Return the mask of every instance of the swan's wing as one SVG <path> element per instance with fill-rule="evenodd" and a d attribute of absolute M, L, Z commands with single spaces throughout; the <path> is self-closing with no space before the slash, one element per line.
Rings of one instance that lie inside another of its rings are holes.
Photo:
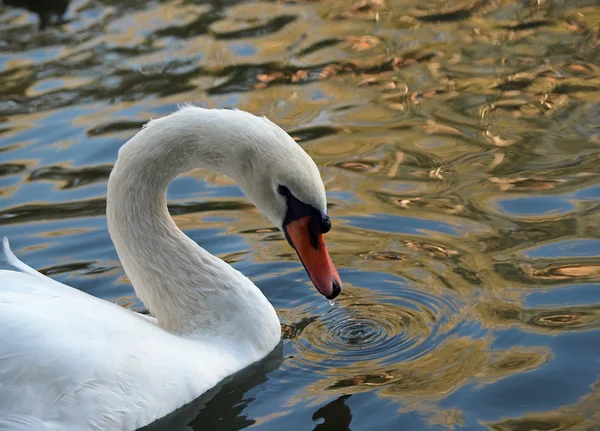
<path fill-rule="evenodd" d="M 84 405 L 79 410 L 83 416 L 95 416 L 89 411 L 95 397 L 118 389 L 114 381 L 101 389 L 99 382 L 119 370 L 121 360 L 128 350 L 123 348 L 124 332 L 132 319 L 137 323 L 148 326 L 146 322 L 111 304 L 44 277 L 22 272 L 0 270 L 0 419 L 16 429 L 30 417 L 43 421 L 63 423 L 77 422 L 78 409 L 66 410 L 78 399 Z M 126 372 L 128 367 L 124 366 L 120 369 Z M 22 430 L 30 428 L 23 425 Z"/>
<path fill-rule="evenodd" d="M 181 354 L 183 350 L 177 343 L 170 349 L 171 338 L 166 337 L 164 332 L 136 314 L 115 305 L 56 282 L 48 283 L 44 278 L 21 272 L 0 270 L 0 429 L 37 430 L 33 425 L 36 420 L 52 429 L 67 431 L 101 429 L 135 429 L 154 420 L 163 407 L 176 408 L 167 397 L 175 397 L 178 391 L 162 387 L 174 378 L 178 380 L 173 386 L 186 385 L 177 379 L 186 373 L 175 370 L 179 361 L 171 356 L 171 350 Z M 165 363 L 158 363 L 152 356 L 158 354 L 165 359 Z M 183 397 L 192 397 L 179 387 Z"/>
<path fill-rule="evenodd" d="M 250 355 L 237 344 L 214 337 L 191 340 L 171 335 L 150 322 L 148 318 L 45 277 L 23 272 L 0 270 L 0 430 L 45 430 L 37 421 L 52 430 L 79 431 L 106 429 L 133 430 L 152 422 L 196 398 L 228 375 L 241 368 Z"/>

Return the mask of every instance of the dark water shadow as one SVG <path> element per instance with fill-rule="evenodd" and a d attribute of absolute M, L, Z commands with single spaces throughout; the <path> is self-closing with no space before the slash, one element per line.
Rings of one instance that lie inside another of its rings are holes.
<path fill-rule="evenodd" d="M 323 419 L 323 423 L 317 424 L 312 431 L 351 431 L 350 425 L 352 420 L 352 413 L 350 407 L 345 403 L 352 395 L 343 395 L 326 405 L 318 409 L 312 416 L 313 421 L 316 420 Z"/>
<path fill-rule="evenodd" d="M 26 9 L 37 14 L 39 18 L 39 29 L 42 30 L 51 25 L 58 25 L 64 22 L 64 13 L 65 15 L 71 0 L 3 0 L 2 5 Z"/>
<path fill-rule="evenodd" d="M 90 217 L 101 216 L 105 214 L 106 206 L 106 198 L 95 198 L 71 202 L 52 203 L 40 204 L 29 204 L 6 209 L 0 212 L 0 225 L 45 220 L 57 220 L 82 217 Z M 225 201 L 214 201 L 210 202 L 186 202 L 174 204 L 169 204 L 168 208 L 171 215 L 189 214 L 199 212 L 233 210 L 242 210 L 254 207 L 250 204 L 245 202 Z"/>

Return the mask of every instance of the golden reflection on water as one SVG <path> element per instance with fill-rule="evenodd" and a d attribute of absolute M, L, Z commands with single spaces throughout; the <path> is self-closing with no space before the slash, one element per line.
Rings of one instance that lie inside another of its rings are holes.
<path fill-rule="evenodd" d="M 598 355 L 600 254 L 598 222 L 600 71 L 600 10 L 594 1 L 521 1 L 315 0 L 203 2 L 74 1 L 69 22 L 38 33 L 33 16 L 4 10 L 0 15 L 0 134 L 0 235 L 9 235 L 20 258 L 58 279 L 127 307 L 141 309 L 117 260 L 104 226 L 105 184 L 119 147 L 148 120 L 171 112 L 188 100 L 206 107 L 233 107 L 265 115 L 281 126 L 317 161 L 327 189 L 333 228 L 327 237 L 329 251 L 345 282 L 344 293 L 332 309 L 316 295 L 294 253 L 273 226 L 241 196 L 230 179 L 208 170 L 191 171 L 170 187 L 170 208 L 177 224 L 201 244 L 250 276 L 276 306 L 284 328 L 285 359 L 252 394 L 229 400 L 225 390 L 215 417 L 204 411 L 204 420 L 238 430 L 252 422 L 257 429 L 323 429 L 369 423 L 373 429 L 487 427 L 495 430 L 588 429 L 598 425 Z"/>

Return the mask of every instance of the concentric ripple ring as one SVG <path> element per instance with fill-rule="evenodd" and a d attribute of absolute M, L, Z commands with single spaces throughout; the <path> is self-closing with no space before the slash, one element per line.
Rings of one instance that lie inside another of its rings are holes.
<path fill-rule="evenodd" d="M 423 290 L 411 289 L 399 286 L 392 294 L 376 295 L 366 289 L 354 288 L 351 295 L 344 297 L 333 307 L 303 329 L 298 338 L 294 360 L 297 366 L 317 370 L 345 367 L 360 368 L 367 372 L 376 367 L 386 366 L 412 360 L 432 350 L 454 330 L 459 322 L 457 304 L 448 297 L 439 293 L 432 295 Z"/>

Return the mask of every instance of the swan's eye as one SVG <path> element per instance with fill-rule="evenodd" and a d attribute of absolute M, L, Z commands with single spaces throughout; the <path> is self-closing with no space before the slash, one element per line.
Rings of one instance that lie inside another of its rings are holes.
<path fill-rule="evenodd" d="M 278 186 L 278 191 L 281 195 L 286 197 L 291 195 L 291 193 L 289 189 L 285 186 L 281 185 Z"/>

